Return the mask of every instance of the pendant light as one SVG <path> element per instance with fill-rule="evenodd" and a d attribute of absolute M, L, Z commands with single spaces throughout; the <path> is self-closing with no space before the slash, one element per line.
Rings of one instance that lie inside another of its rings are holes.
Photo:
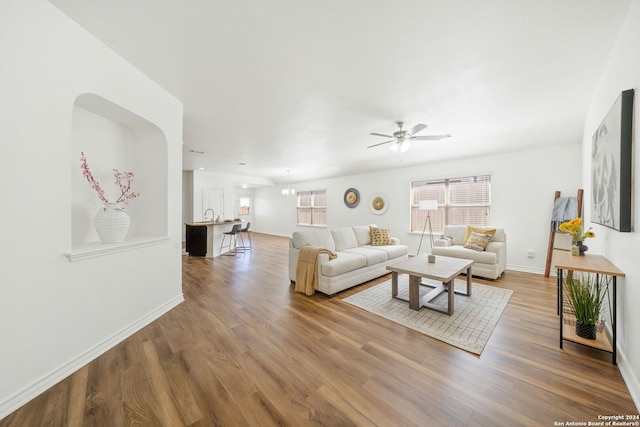
<path fill-rule="evenodd" d="M 290 170 L 287 170 L 287 188 L 283 189 L 282 190 L 282 194 L 285 196 L 294 196 L 296 192 L 295 189 L 291 188 L 290 181 Z"/>

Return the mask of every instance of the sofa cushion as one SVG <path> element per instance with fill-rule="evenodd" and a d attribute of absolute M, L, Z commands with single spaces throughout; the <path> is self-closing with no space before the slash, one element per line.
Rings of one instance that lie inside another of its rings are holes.
<path fill-rule="evenodd" d="M 474 231 L 469 237 L 464 247 L 468 249 L 472 249 L 478 251 L 484 251 L 486 246 L 490 242 L 494 235 L 490 234 L 479 233 Z"/>
<path fill-rule="evenodd" d="M 492 242 L 506 242 L 506 234 L 504 230 L 504 228 L 496 228 L 496 232 L 493 237 Z"/>
<path fill-rule="evenodd" d="M 329 277 L 333 277 L 355 270 L 359 268 L 366 267 L 367 261 L 365 256 L 342 251 L 337 253 L 337 257 L 321 264 L 320 271 L 322 275 Z"/>
<path fill-rule="evenodd" d="M 336 251 L 341 251 L 347 249 L 358 247 L 358 243 L 352 227 L 344 227 L 342 228 L 338 228 L 330 231 L 332 235 L 334 242 Z"/>
<path fill-rule="evenodd" d="M 451 239 L 452 245 L 462 245 L 465 238 L 466 230 L 466 226 L 444 226 L 443 237 Z"/>
<path fill-rule="evenodd" d="M 387 259 L 394 259 L 405 255 L 409 252 L 407 246 L 403 245 L 391 245 L 377 246 L 367 245 L 363 247 L 369 248 L 380 251 L 384 251 L 387 255 Z"/>
<path fill-rule="evenodd" d="M 371 241 L 369 225 L 363 225 L 361 226 L 353 226 L 352 228 L 356 237 L 359 246 L 367 245 L 371 244 Z M 374 223 L 370 226 L 376 226 Z"/>
<path fill-rule="evenodd" d="M 344 250 L 344 252 L 361 255 L 365 257 L 367 262 L 367 266 L 368 266 L 384 262 L 388 259 L 388 255 L 386 251 L 376 250 L 371 248 L 365 247 L 358 247 Z"/>
<path fill-rule="evenodd" d="M 493 237 L 496 233 L 496 229 L 494 228 L 479 227 L 473 226 L 467 226 L 465 235 L 464 239 L 462 243 L 463 247 L 467 242 L 473 232 L 489 235 Z"/>
<path fill-rule="evenodd" d="M 306 230 L 304 231 L 297 231 L 293 233 L 292 238 L 294 248 L 301 248 L 304 246 L 313 246 L 325 248 L 335 251 L 335 243 L 329 230 Z"/>
<path fill-rule="evenodd" d="M 390 230 L 387 228 L 381 228 L 370 226 L 371 245 L 376 246 L 387 245 L 391 245 L 392 243 Z"/>
<path fill-rule="evenodd" d="M 451 257 L 472 260 L 478 263 L 491 264 L 497 264 L 497 256 L 495 252 L 481 251 L 477 251 L 472 249 L 468 249 L 458 245 L 449 247 L 436 247 L 432 248 L 432 253 L 436 255 L 446 256 Z"/>

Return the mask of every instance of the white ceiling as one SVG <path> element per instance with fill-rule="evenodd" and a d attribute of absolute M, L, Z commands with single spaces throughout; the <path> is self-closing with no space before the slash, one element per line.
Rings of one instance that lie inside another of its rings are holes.
<path fill-rule="evenodd" d="M 292 182 L 361 173 L 447 159 L 581 141 L 584 116 L 630 4 L 630 0 L 243 0 L 49 0 L 110 47 L 184 103 L 184 169 L 203 169 L 245 176 L 237 183 L 286 182 L 289 168 Z M 367 149 L 369 145 L 385 140 L 368 132 L 393 133 L 396 120 L 404 120 L 406 129 L 420 122 L 430 126 L 419 134 L 451 133 L 452 139 L 414 142 L 409 152 L 395 155 L 385 146 Z"/>

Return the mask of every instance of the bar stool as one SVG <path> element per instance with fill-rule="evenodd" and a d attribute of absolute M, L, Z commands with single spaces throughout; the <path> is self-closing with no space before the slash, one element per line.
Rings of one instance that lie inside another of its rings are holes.
<path fill-rule="evenodd" d="M 240 224 L 234 224 L 231 230 L 227 232 L 223 232 L 223 239 L 221 243 L 220 252 L 221 254 L 231 256 L 235 256 L 239 249 L 241 249 L 241 252 L 244 252 L 244 242 L 240 233 L 242 225 Z M 238 235 L 242 242 L 242 246 L 238 246 L 237 243 Z M 225 240 L 226 236 L 229 236 L 229 241 L 227 246 L 224 245 Z M 224 247 L 230 248 L 227 252 L 223 254 L 222 251 Z"/>
<path fill-rule="evenodd" d="M 244 245 L 244 239 L 242 239 L 242 234 L 240 234 L 241 238 L 243 242 L 243 247 L 241 247 L 245 250 L 251 250 L 252 248 L 252 242 L 250 234 L 250 228 L 251 222 L 248 222 L 246 226 L 240 230 L 240 233 L 245 233 L 248 239 L 249 243 L 248 247 Z"/>

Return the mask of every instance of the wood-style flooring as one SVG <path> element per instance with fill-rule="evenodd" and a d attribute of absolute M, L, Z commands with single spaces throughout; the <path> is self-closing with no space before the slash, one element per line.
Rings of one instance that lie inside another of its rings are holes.
<path fill-rule="evenodd" d="M 183 256 L 184 303 L 0 421 L 0 426 L 397 426 L 555 426 L 554 422 L 598 421 L 598 415 L 638 414 L 619 371 L 609 354 L 565 341 L 564 350 L 559 349 L 555 281 L 538 275 L 508 271 L 499 280 L 479 282 L 515 291 L 481 356 L 473 355 L 342 302 L 343 297 L 390 278 L 384 277 L 329 298 L 318 293 L 311 298 L 294 292 L 287 275 L 287 238 L 253 233 L 254 250 L 237 256 L 209 259 Z"/>

